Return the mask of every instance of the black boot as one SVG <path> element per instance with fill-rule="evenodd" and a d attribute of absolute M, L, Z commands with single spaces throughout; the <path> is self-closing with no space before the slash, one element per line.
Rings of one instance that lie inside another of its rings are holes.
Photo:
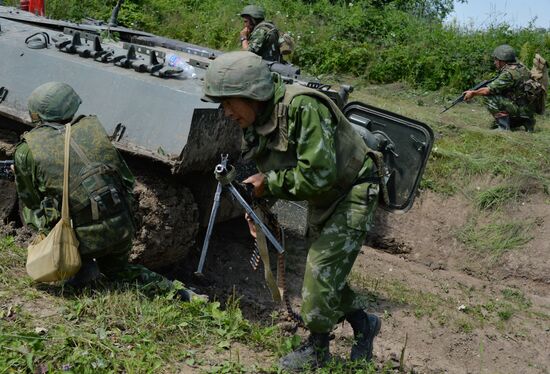
<path fill-rule="evenodd" d="M 503 117 L 499 117 L 495 118 L 497 126 L 497 130 L 505 131 L 509 131 L 511 130 L 510 117 L 508 116 L 501 116 Z"/>
<path fill-rule="evenodd" d="M 82 261 L 81 269 L 71 278 L 65 282 L 65 284 L 74 288 L 82 288 L 86 286 L 90 285 L 101 277 L 101 273 L 97 263 L 94 259 L 87 259 Z"/>
<path fill-rule="evenodd" d="M 524 123 L 524 127 L 526 132 L 530 132 L 530 133 L 534 132 L 534 128 L 536 120 L 533 118 L 527 118 Z"/>
<path fill-rule="evenodd" d="M 373 314 L 368 314 L 360 309 L 345 316 L 346 319 L 350 324 L 353 329 L 355 341 L 354 345 L 352 346 L 350 358 L 353 361 L 362 359 L 371 360 L 373 353 L 373 341 L 375 337 L 379 333 L 381 326 L 381 321 L 379 317 Z"/>
<path fill-rule="evenodd" d="M 330 359 L 329 346 L 330 336 L 329 338 L 329 333 L 310 333 L 308 340 L 298 348 L 280 359 L 280 368 L 284 370 L 293 371 L 300 371 L 307 368 L 318 368 L 323 366 Z"/>

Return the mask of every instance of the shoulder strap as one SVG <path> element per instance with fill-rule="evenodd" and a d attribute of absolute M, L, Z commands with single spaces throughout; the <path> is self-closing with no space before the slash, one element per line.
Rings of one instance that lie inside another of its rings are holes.
<path fill-rule="evenodd" d="M 70 222 L 69 209 L 69 163 L 71 135 L 71 125 L 70 123 L 65 126 L 66 130 L 64 148 L 64 168 L 63 185 L 62 208 L 61 215 L 61 219 Z"/>

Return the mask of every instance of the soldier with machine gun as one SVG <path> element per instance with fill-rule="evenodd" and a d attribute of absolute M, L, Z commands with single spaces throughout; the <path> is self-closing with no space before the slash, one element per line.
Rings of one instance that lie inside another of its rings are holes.
<path fill-rule="evenodd" d="M 373 339 L 380 330 L 381 322 L 378 317 L 363 310 L 357 296 L 347 283 L 347 278 L 373 220 L 373 216 L 378 200 L 378 185 L 375 179 L 375 167 L 364 141 L 352 128 L 336 105 L 325 95 L 315 90 L 297 85 L 285 85 L 277 74 L 272 74 L 259 57 L 249 52 L 234 52 L 224 54 L 212 62 L 205 75 L 204 100 L 221 103 L 226 116 L 236 121 L 244 132 L 243 158 L 255 161 L 260 172 L 243 181 L 254 186 L 254 195 L 289 200 L 307 200 L 309 204 L 308 225 L 308 237 L 310 244 L 303 283 L 301 316 L 306 327 L 310 332 L 309 339 L 299 348 L 281 359 L 280 366 L 287 370 L 300 370 L 308 366 L 321 367 L 330 359 L 329 348 L 330 332 L 338 321 L 345 319 L 352 325 L 355 339 L 351 352 L 351 360 L 372 359 Z"/>

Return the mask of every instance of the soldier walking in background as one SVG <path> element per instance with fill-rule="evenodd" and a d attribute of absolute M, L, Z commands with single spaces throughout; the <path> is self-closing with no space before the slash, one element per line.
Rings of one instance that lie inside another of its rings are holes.
<path fill-rule="evenodd" d="M 265 20 L 265 12 L 261 7 L 253 5 L 249 5 L 244 8 L 240 14 L 244 21 L 244 27 L 240 33 L 240 38 L 241 46 L 243 50 L 252 52 L 262 57 L 264 60 L 280 62 L 282 59 L 279 44 L 279 32 L 274 24 Z"/>
<path fill-rule="evenodd" d="M 534 109 L 529 105 L 529 101 L 524 88 L 524 83 L 530 79 L 530 73 L 528 69 L 516 59 L 516 54 L 513 48 L 508 45 L 500 45 L 493 52 L 494 63 L 499 72 L 498 77 L 486 86 L 478 89 L 465 91 L 464 101 L 467 101 L 476 96 L 484 96 L 487 107 L 489 111 L 495 119 L 496 127 L 501 130 L 510 130 L 514 128 L 523 126 L 527 132 L 533 132 L 535 123 L 534 114 Z"/>
<path fill-rule="evenodd" d="M 134 177 L 121 156 L 112 144 L 99 120 L 94 116 L 83 116 L 73 119 L 81 103 L 80 97 L 68 84 L 57 82 L 49 82 L 35 89 L 29 97 L 28 106 L 31 118 L 36 127 L 23 135 L 22 141 L 16 148 L 14 159 L 17 191 L 22 205 L 22 212 L 25 223 L 38 231 L 40 235 L 47 235 L 60 219 L 61 201 L 63 190 L 64 142 L 66 123 L 72 123 L 69 184 L 70 216 L 78 240 L 82 266 L 79 272 L 68 283 L 76 287 L 84 286 L 99 278 L 102 272 L 107 278 L 131 281 L 138 280 L 151 288 L 169 292 L 174 286 L 172 282 L 140 265 L 128 264 L 128 257 L 135 231 L 133 187 Z M 193 294 L 190 290 L 178 290 L 181 299 L 189 300 Z"/>
<path fill-rule="evenodd" d="M 243 181 L 253 185 L 255 195 L 261 197 L 308 201 L 308 234 L 309 247 L 303 283 L 301 316 L 310 334 L 308 340 L 299 348 L 281 359 L 281 368 L 289 370 L 299 370 L 309 366 L 321 367 L 330 359 L 329 348 L 330 332 L 339 321 L 347 320 L 353 328 L 355 339 L 351 352 L 351 360 L 372 359 L 373 339 L 380 331 L 381 321 L 376 315 L 365 313 L 357 296 L 346 281 L 372 222 L 378 199 L 378 184 L 373 179 L 375 166 L 367 154 L 367 148 L 362 138 L 356 133 L 335 104 L 323 93 L 301 86 L 284 85 L 279 75 L 271 73 L 259 57 L 249 52 L 233 52 L 221 55 L 211 63 L 205 75 L 204 100 L 221 103 L 226 116 L 236 121 L 243 131 L 243 156 L 245 160 L 254 160 L 259 172 Z"/>

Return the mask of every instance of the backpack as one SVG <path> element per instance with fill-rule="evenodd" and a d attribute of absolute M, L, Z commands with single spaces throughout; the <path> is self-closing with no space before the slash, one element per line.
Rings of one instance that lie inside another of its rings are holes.
<path fill-rule="evenodd" d="M 289 55 L 293 53 L 295 49 L 295 44 L 294 40 L 290 34 L 291 33 L 285 32 L 279 38 L 279 49 L 282 56 Z"/>
<path fill-rule="evenodd" d="M 281 56 L 289 55 L 294 52 L 295 48 L 295 42 L 293 38 L 289 32 L 282 33 L 277 29 L 273 23 L 265 21 L 262 21 L 258 26 L 265 29 L 268 33 L 277 32 L 278 38 L 277 42 L 279 50 Z"/>
<path fill-rule="evenodd" d="M 524 82 L 523 87 L 523 91 L 529 106 L 538 114 L 544 114 L 545 110 L 547 96 L 547 92 L 549 80 L 548 73 L 548 64 L 544 58 L 538 54 L 536 54 L 533 61 L 533 66 L 530 73 L 530 79 Z"/>
<path fill-rule="evenodd" d="M 103 127 L 95 116 L 79 117 L 73 121 L 71 141 L 70 196 L 70 214 L 74 230 L 80 243 L 79 252 L 82 257 L 100 257 L 120 251 L 131 243 L 135 230 L 135 225 L 132 209 L 134 204 L 133 197 L 124 183 L 121 171 L 127 168 L 120 156 L 110 141 Z M 46 123 L 41 126 L 25 134 L 24 137 L 32 153 L 35 162 L 45 174 L 42 188 L 48 191 L 48 197 L 62 196 L 63 159 L 57 150 L 63 148 L 62 126 L 54 123 Z"/>

